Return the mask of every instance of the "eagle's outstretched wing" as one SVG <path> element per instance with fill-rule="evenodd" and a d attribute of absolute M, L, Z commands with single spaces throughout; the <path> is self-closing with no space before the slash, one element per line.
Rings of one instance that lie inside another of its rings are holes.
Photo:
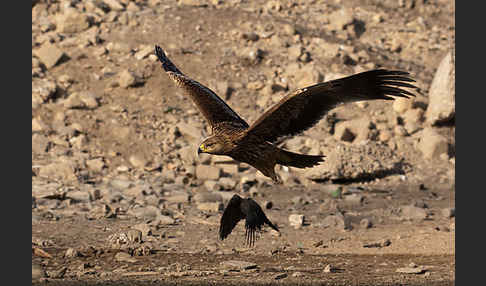
<path fill-rule="evenodd" d="M 247 128 L 248 124 L 234 111 L 214 92 L 205 86 L 194 80 L 184 75 L 171 61 L 160 47 L 156 45 L 155 48 L 155 53 L 161 63 L 163 68 L 169 76 L 179 87 L 183 88 L 204 116 L 208 121 L 212 128 L 218 125 L 218 123 L 224 122 L 229 123 L 233 126 L 238 127 Z"/>
<path fill-rule="evenodd" d="M 274 142 L 279 138 L 296 135 L 308 129 L 314 125 L 330 110 L 339 104 L 344 103 L 364 100 L 383 99 L 388 100 L 395 99 L 387 95 L 403 97 L 414 96 L 414 94 L 398 87 L 417 88 L 408 82 L 415 82 L 409 76 L 407 72 L 379 69 L 361 73 L 343 78 L 321 83 L 300 89 L 286 96 L 278 103 L 269 109 L 254 122 L 247 131 L 247 135 L 253 135 L 270 142 Z"/>

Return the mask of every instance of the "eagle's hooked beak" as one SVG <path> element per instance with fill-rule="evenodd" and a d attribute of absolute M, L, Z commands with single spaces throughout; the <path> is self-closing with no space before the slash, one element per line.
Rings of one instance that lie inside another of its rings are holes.
<path fill-rule="evenodd" d="M 204 144 L 201 144 L 198 149 L 197 151 L 198 157 L 200 153 L 204 153 L 205 152 L 205 148 Z"/>

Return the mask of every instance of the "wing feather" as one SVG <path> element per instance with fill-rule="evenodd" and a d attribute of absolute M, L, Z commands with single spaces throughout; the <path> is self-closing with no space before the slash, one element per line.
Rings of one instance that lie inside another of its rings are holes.
<path fill-rule="evenodd" d="M 401 71 L 392 71 L 381 69 L 361 73 L 343 78 L 321 83 L 315 85 L 300 89 L 288 95 L 258 118 L 247 130 L 247 136 L 255 136 L 270 142 L 274 142 L 280 138 L 296 135 L 308 129 L 314 125 L 330 110 L 339 104 L 357 101 L 379 99 L 390 100 L 395 99 L 389 95 L 408 98 L 408 96 L 415 96 L 411 92 L 397 87 L 417 88 L 408 82 L 415 82 L 409 77 L 409 73 Z"/>
<path fill-rule="evenodd" d="M 248 128 L 248 124 L 234 111 L 214 92 L 207 87 L 183 74 L 171 61 L 160 47 L 156 45 L 155 48 L 155 53 L 162 64 L 163 68 L 171 79 L 188 94 L 199 110 L 213 128 L 222 122 L 229 122 L 234 126 L 239 126 L 244 128 Z"/>
<path fill-rule="evenodd" d="M 232 231 L 239 221 L 245 218 L 245 216 L 242 212 L 240 205 L 242 199 L 238 195 L 234 195 L 229 202 L 226 208 L 223 213 L 220 223 L 219 235 L 221 240 L 224 240 Z"/>

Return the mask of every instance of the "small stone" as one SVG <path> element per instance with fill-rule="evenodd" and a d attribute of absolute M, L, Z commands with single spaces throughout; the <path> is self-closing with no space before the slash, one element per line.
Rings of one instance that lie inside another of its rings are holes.
<path fill-rule="evenodd" d="M 390 245 L 391 245 L 391 241 L 388 239 L 382 239 L 382 240 L 375 242 L 368 243 L 364 243 L 363 246 L 365 248 L 379 248 L 386 247 Z"/>
<path fill-rule="evenodd" d="M 87 159 L 86 164 L 89 170 L 96 172 L 101 172 L 105 166 L 105 164 L 102 158 L 98 158 L 94 159 L 88 160 Z"/>
<path fill-rule="evenodd" d="M 114 257 L 115 261 L 120 262 L 134 263 L 138 261 L 137 259 L 133 257 L 129 254 L 125 252 L 118 252 Z"/>
<path fill-rule="evenodd" d="M 258 41 L 259 39 L 259 35 L 254 32 L 250 32 L 248 33 L 244 33 L 242 34 L 242 38 L 250 41 Z"/>
<path fill-rule="evenodd" d="M 125 10 L 125 9 L 124 5 L 117 0 L 103 0 L 103 1 L 111 10 L 116 11 L 121 11 Z"/>
<path fill-rule="evenodd" d="M 296 30 L 294 26 L 286 23 L 282 25 L 281 30 L 285 36 L 286 35 L 293 36 L 295 33 L 296 35 Z"/>
<path fill-rule="evenodd" d="M 330 30 L 339 31 L 343 30 L 347 26 L 352 24 L 354 20 L 353 11 L 350 9 L 341 9 L 331 13 L 329 16 L 329 26 Z"/>
<path fill-rule="evenodd" d="M 338 139 L 343 141 L 357 143 L 368 140 L 370 136 L 370 130 L 373 125 L 370 119 L 365 117 L 365 118 L 354 119 L 352 120 L 347 120 L 342 122 L 338 122 L 335 127 L 335 132 L 334 136 Z"/>
<path fill-rule="evenodd" d="M 77 181 L 77 177 L 75 173 L 75 168 L 72 162 L 54 162 L 48 165 L 42 166 L 41 165 L 38 176 L 46 178 L 65 182 L 69 182 Z"/>
<path fill-rule="evenodd" d="M 234 260 L 227 260 L 229 261 L 225 261 L 221 262 L 221 264 L 224 269 L 231 270 L 247 270 L 257 268 L 258 265 L 254 263 L 250 262 Z"/>
<path fill-rule="evenodd" d="M 145 46 L 141 47 L 138 52 L 134 55 L 137 60 L 141 60 L 150 55 L 154 52 L 154 50 L 153 46 L 149 45 Z M 131 1 L 130 3 L 132 3 Z"/>
<path fill-rule="evenodd" d="M 392 133 L 388 130 L 380 130 L 379 134 L 378 139 L 383 142 L 386 142 L 390 140 L 392 136 Z"/>
<path fill-rule="evenodd" d="M 442 209 L 441 213 L 443 217 L 448 218 L 456 217 L 455 216 L 455 208 L 448 208 L 450 207 Z"/>
<path fill-rule="evenodd" d="M 224 173 L 228 174 L 233 175 L 238 173 L 238 165 L 236 164 L 218 164 L 218 167 L 220 167 Z"/>
<path fill-rule="evenodd" d="M 425 272 L 427 270 L 421 267 L 404 267 L 402 268 L 398 268 L 397 267 L 396 272 L 400 273 L 411 274 L 421 274 Z"/>
<path fill-rule="evenodd" d="M 323 271 L 326 273 L 332 273 L 336 272 L 337 269 L 330 264 L 326 265 L 326 266 Z"/>
<path fill-rule="evenodd" d="M 361 219 L 360 223 L 360 227 L 364 229 L 367 229 L 372 227 L 372 223 L 369 219 L 365 218 L 363 219 Z"/>
<path fill-rule="evenodd" d="M 210 202 L 222 202 L 222 197 L 219 193 L 215 192 L 197 192 L 199 193 L 195 194 L 192 201 L 197 202 L 195 203 Z"/>
<path fill-rule="evenodd" d="M 237 183 L 236 181 L 228 177 L 223 177 L 219 179 L 218 183 L 220 186 L 222 190 L 230 190 L 234 189 Z"/>
<path fill-rule="evenodd" d="M 149 205 L 147 206 L 139 208 L 131 209 L 126 213 L 133 215 L 137 218 L 145 220 L 154 220 L 160 217 L 161 215 L 160 210 L 159 208 L 154 206 Z"/>
<path fill-rule="evenodd" d="M 46 42 L 39 49 L 34 51 L 34 53 L 45 66 L 48 70 L 49 69 L 56 65 L 59 61 L 64 55 L 64 52 L 62 51 L 53 44 Z"/>
<path fill-rule="evenodd" d="M 402 114 L 406 112 L 407 110 L 412 109 L 413 104 L 413 100 L 411 99 L 401 98 L 397 98 L 393 101 L 393 105 L 392 106 L 395 112 L 399 114 Z"/>
<path fill-rule="evenodd" d="M 340 125 L 340 126 L 338 129 L 336 126 L 335 130 L 334 137 L 339 140 L 347 142 L 351 142 L 355 139 L 356 135 L 347 127 L 343 126 L 345 125 Z"/>
<path fill-rule="evenodd" d="M 129 158 L 129 162 L 136 168 L 140 169 L 144 169 L 145 165 L 146 167 L 148 163 L 148 160 L 141 154 L 132 154 Z"/>
<path fill-rule="evenodd" d="M 160 226 L 168 225 L 172 225 L 176 222 L 175 221 L 172 217 L 164 215 L 159 215 L 158 218 L 149 222 L 149 225 L 153 227 L 160 228 Z"/>
<path fill-rule="evenodd" d="M 70 191 L 65 195 L 69 198 L 75 201 L 76 202 L 89 202 L 90 200 L 90 196 L 89 192 L 80 190 L 73 190 L 75 191 Z"/>
<path fill-rule="evenodd" d="M 129 243 L 138 243 L 142 242 L 142 232 L 139 230 L 134 228 L 132 229 L 131 229 L 126 232 L 126 236 L 127 238 Z"/>
<path fill-rule="evenodd" d="M 48 275 L 50 278 L 57 279 L 62 279 L 67 271 L 68 269 L 69 268 L 64 266 L 57 270 L 49 271 Z"/>
<path fill-rule="evenodd" d="M 141 223 L 130 227 L 141 232 L 143 238 L 151 234 L 151 228 L 149 224 L 145 223 Z"/>
<path fill-rule="evenodd" d="M 196 208 L 202 211 L 213 212 L 218 212 L 222 210 L 223 210 L 224 206 L 222 202 L 206 202 L 202 203 L 198 203 Z"/>
<path fill-rule="evenodd" d="M 42 269 L 41 265 L 40 265 L 36 263 L 32 263 L 32 280 L 36 280 L 47 277 L 46 272 Z"/>
<path fill-rule="evenodd" d="M 288 274 L 286 273 L 279 273 L 281 274 L 277 274 L 274 278 L 276 280 L 278 280 L 288 277 Z"/>
<path fill-rule="evenodd" d="M 418 144 L 417 147 L 422 153 L 425 159 L 438 159 L 443 154 L 447 154 L 449 150 L 449 145 L 447 139 L 441 135 L 432 128 L 428 127 L 422 131 L 422 135 Z"/>
<path fill-rule="evenodd" d="M 85 30 L 89 28 L 91 24 L 90 18 L 89 18 L 87 13 L 82 13 L 78 12 L 75 8 L 65 9 L 64 13 L 60 13 L 56 15 L 56 28 L 58 32 L 63 33 L 77 33 Z"/>
<path fill-rule="evenodd" d="M 419 108 L 412 108 L 414 109 L 409 109 L 403 113 L 402 117 L 405 123 L 405 124 L 410 123 L 418 123 L 416 124 L 422 123 L 423 119 L 423 115 L 424 113 L 423 109 Z"/>
<path fill-rule="evenodd" d="M 196 168 L 196 177 L 201 180 L 217 180 L 220 178 L 221 174 L 221 169 L 215 166 L 209 165 L 197 165 Z"/>
<path fill-rule="evenodd" d="M 347 202 L 354 205 L 362 205 L 364 201 L 364 196 L 359 194 L 349 194 L 345 196 L 344 197 L 345 202 Z"/>
<path fill-rule="evenodd" d="M 175 133 L 176 132 L 177 134 L 177 131 L 181 135 L 186 139 L 190 141 L 197 141 L 201 140 L 202 137 L 201 128 L 195 125 L 182 122 L 181 122 L 176 125 Z M 194 154 L 196 154 L 196 150 L 193 149 Z"/>
<path fill-rule="evenodd" d="M 118 82 L 120 86 L 120 87 L 125 88 L 131 87 L 135 85 L 137 83 L 137 79 L 134 73 L 128 70 L 123 70 L 119 75 Z"/>
<path fill-rule="evenodd" d="M 45 131 L 49 128 L 48 127 L 40 118 L 36 118 L 32 119 L 32 132 L 38 132 Z"/>
<path fill-rule="evenodd" d="M 319 224 L 321 227 L 328 228 L 328 227 L 333 228 L 346 229 L 346 222 L 344 216 L 340 214 L 336 215 L 329 215 L 324 218 Z"/>
<path fill-rule="evenodd" d="M 172 203 L 188 203 L 190 199 L 190 195 L 184 192 L 176 192 L 174 193 L 173 193 L 169 196 L 165 198 L 164 198 L 167 202 Z"/>
<path fill-rule="evenodd" d="M 304 222 L 305 216 L 301 214 L 292 214 L 288 217 L 289 223 L 290 225 L 296 227 L 294 228 L 299 228 L 303 226 Z"/>
<path fill-rule="evenodd" d="M 65 252 L 64 256 L 65 258 L 69 258 L 80 257 L 81 255 L 81 253 L 77 250 L 73 248 L 68 248 Z"/>
<path fill-rule="evenodd" d="M 32 104 L 33 106 L 37 106 L 52 99 L 55 96 L 58 89 L 58 85 L 53 81 L 41 79 L 33 79 L 32 82 Z"/>
<path fill-rule="evenodd" d="M 295 272 L 291 275 L 291 276 L 295 278 L 300 278 L 305 276 L 305 274 L 301 272 L 297 271 Z"/>
<path fill-rule="evenodd" d="M 425 209 L 417 207 L 413 205 L 407 205 L 401 207 L 401 214 L 403 218 L 413 220 L 423 220 L 427 218 L 428 216 L 427 212 Z"/>

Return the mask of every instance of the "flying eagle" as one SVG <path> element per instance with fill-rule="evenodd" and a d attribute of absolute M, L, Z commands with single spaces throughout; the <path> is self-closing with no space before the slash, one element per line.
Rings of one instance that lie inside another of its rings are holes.
<path fill-rule="evenodd" d="M 223 240 L 229 235 L 240 220 L 245 219 L 246 234 L 245 232 L 246 242 L 249 246 L 253 246 L 256 239 L 255 230 L 261 230 L 262 225 L 266 224 L 278 232 L 279 230 L 266 216 L 261 208 L 253 199 L 249 198 L 244 199 L 235 194 L 229 202 L 225 210 L 221 219 L 219 233 L 220 239 Z"/>
<path fill-rule="evenodd" d="M 190 96 L 192 100 L 209 123 L 212 129 L 212 135 L 205 139 L 200 145 L 197 152 L 219 155 L 226 155 L 238 161 L 246 163 L 254 167 L 277 183 L 281 183 L 274 169 L 276 164 L 300 168 L 313 167 L 323 161 L 325 156 L 297 154 L 277 147 L 274 143 L 281 139 L 285 139 L 298 134 L 308 129 L 317 123 L 328 111 L 340 104 L 344 103 L 375 99 L 394 100 L 389 95 L 401 97 L 416 96 L 410 92 L 398 87 L 417 88 L 408 82 L 414 82 L 407 72 L 380 69 L 363 72 L 350 76 L 317 84 L 299 89 L 282 98 L 279 102 L 262 114 L 252 125 L 248 124 L 234 111 L 214 92 L 205 86 L 183 74 L 171 61 L 160 47 L 156 45 L 155 52 L 165 71 L 172 80 Z"/>

